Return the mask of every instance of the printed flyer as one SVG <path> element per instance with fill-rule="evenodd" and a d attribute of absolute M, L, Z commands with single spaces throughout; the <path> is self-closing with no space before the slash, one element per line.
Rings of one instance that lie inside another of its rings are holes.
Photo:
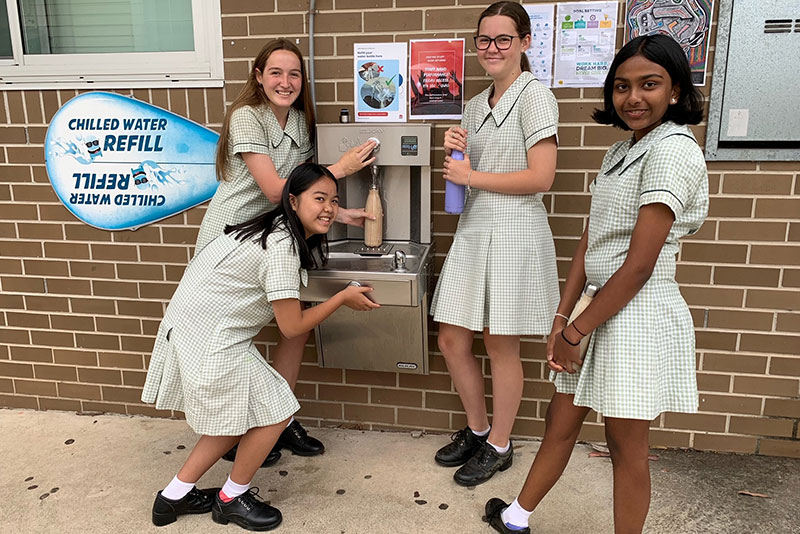
<path fill-rule="evenodd" d="M 59 198 L 69 211 L 86 224 L 105 230 L 134 229 L 176 214 L 210 199 L 217 189 L 214 162 L 218 134 L 192 121 L 148 103 L 114 93 L 90 92 L 74 97 L 58 110 L 48 128 L 45 143 L 46 168 L 52 186 Z"/>
<path fill-rule="evenodd" d="M 554 38 L 553 23 L 555 8 L 555 4 L 522 5 L 529 15 L 531 23 L 531 43 L 529 48 L 526 52 L 530 63 L 531 71 L 536 78 L 548 87 L 552 87 L 553 42 Z"/>
<path fill-rule="evenodd" d="M 693 83 L 699 86 L 706 85 L 706 67 L 710 38 L 713 9 L 713 0 L 628 0 L 625 23 L 627 42 L 641 35 L 648 35 L 656 33 L 663 33 L 675 39 L 681 46 L 687 55 L 691 67 Z"/>
<path fill-rule="evenodd" d="M 382 43 L 370 44 L 356 43 L 354 46 L 355 122 L 406 122 L 406 87 L 408 58 L 407 53 L 407 43 Z"/>
<path fill-rule="evenodd" d="M 449 40 L 410 40 L 410 120 L 426 119 L 461 119 L 463 107 L 464 53 L 464 39 L 453 39 Z"/>
<path fill-rule="evenodd" d="M 616 37 L 618 2 L 573 2 L 557 4 L 555 60 L 554 69 L 554 87 L 598 87 L 602 86 L 610 65 L 613 60 Z"/>

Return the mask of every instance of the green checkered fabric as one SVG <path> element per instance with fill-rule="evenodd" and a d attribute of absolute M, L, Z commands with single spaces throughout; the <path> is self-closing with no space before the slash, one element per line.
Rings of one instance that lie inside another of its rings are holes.
<path fill-rule="evenodd" d="M 292 239 L 286 230 L 278 230 L 268 236 L 266 251 L 255 241 L 239 242 L 229 235 L 223 235 L 212 241 L 190 263 L 168 307 L 158 332 L 142 396 L 143 402 L 154 403 L 160 409 L 184 411 L 190 427 L 200 435 L 241 435 L 251 428 L 271 425 L 286 419 L 299 409 L 299 405 L 287 382 L 264 359 L 253 344 L 253 338 L 274 316 L 271 301 L 282 299 L 298 299 L 300 283 L 307 284 L 307 275 L 292 247 Z"/>
<path fill-rule="evenodd" d="M 242 157 L 243 153 L 268 154 L 276 168 L 278 176 L 285 179 L 296 166 L 312 157 L 313 148 L 303 113 L 290 107 L 286 128 L 282 130 L 269 106 L 252 107 L 243 105 L 232 113 L 229 129 L 229 147 L 226 180 L 221 182 L 208 207 L 200 228 L 195 253 L 224 232 L 225 225 L 243 222 L 273 207 L 254 179 Z"/>
<path fill-rule="evenodd" d="M 492 335 L 541 335 L 549 332 L 559 296 L 554 244 L 541 194 L 512 195 L 473 188 L 461 215 L 454 239 L 442 269 L 431 306 L 431 313 L 436 321 L 478 331 L 488 327 Z M 524 71 L 491 109 L 488 102 L 492 87 L 473 98 L 466 106 L 461 126 L 468 131 L 468 156 L 475 171 L 493 173 L 516 172 L 528 168 L 527 151 L 539 141 L 557 134 L 558 108 L 553 94 L 529 73 Z"/>
<path fill-rule="evenodd" d="M 630 140 L 617 143 L 609 149 L 597 178 L 590 187 L 592 194 L 585 268 L 588 281 L 602 285 L 619 269 L 625 260 L 640 206 L 662 202 L 674 212 L 675 221 L 660 253 L 651 278 L 626 306 L 593 332 L 584 364 L 578 374 L 553 374 L 557 391 L 575 395 L 574 404 L 588 406 L 607 417 L 651 420 L 664 411 L 697 412 L 698 398 L 695 371 L 695 340 L 692 318 L 675 280 L 676 256 L 679 250 L 678 238 L 697 232 L 706 217 L 708 208 L 708 180 L 704 157 L 688 127 L 666 122 L 653 130 L 632 146 Z"/>

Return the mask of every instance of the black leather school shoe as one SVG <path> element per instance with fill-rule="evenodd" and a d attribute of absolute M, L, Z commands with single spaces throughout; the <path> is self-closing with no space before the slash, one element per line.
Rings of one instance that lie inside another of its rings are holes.
<path fill-rule="evenodd" d="M 213 501 L 212 511 L 212 520 L 217 523 L 222 524 L 234 523 L 247 530 L 256 531 L 267 531 L 278 527 L 282 521 L 282 515 L 280 511 L 257 498 L 259 488 L 253 487 L 243 494 L 226 503 L 221 500 L 218 493 Z"/>
<path fill-rule="evenodd" d="M 484 442 L 479 450 L 460 468 L 454 474 L 454 479 L 457 484 L 464 486 L 475 486 L 483 483 L 487 481 L 498 471 L 504 471 L 511 467 L 513 460 L 513 445 L 510 444 L 509 450 L 503 454 L 498 453 L 490 444 Z"/>
<path fill-rule="evenodd" d="M 178 516 L 188 514 L 202 514 L 211 511 L 215 493 L 219 492 L 221 488 L 215 488 L 199 490 L 195 487 L 186 494 L 182 499 L 176 500 L 172 500 L 162 496 L 162 491 L 158 492 L 153 505 L 152 514 L 152 521 L 155 526 L 164 526 L 175 522 Z"/>
<path fill-rule="evenodd" d="M 439 449 L 435 455 L 435 460 L 437 464 L 447 467 L 453 467 L 465 464 L 478 450 L 487 439 L 489 434 L 482 436 L 478 436 L 467 427 L 452 434 L 451 437 L 452 442 Z"/>
<path fill-rule="evenodd" d="M 509 505 L 500 499 L 498 498 L 492 498 L 485 504 L 485 516 L 484 520 L 489 523 L 490 526 L 502 534 L 530 534 L 531 532 L 529 526 L 522 529 L 511 529 L 506 526 L 502 519 L 501 514 Z"/>
<path fill-rule="evenodd" d="M 278 439 L 273 451 L 277 451 L 283 448 L 289 449 L 293 454 L 301 456 L 315 456 L 323 453 L 325 449 L 323 444 L 318 440 L 309 436 L 306 431 L 298 421 L 294 420 L 283 431 Z"/>
<path fill-rule="evenodd" d="M 263 468 L 271 466 L 278 462 L 281 457 L 281 454 L 277 448 L 273 448 L 267 456 L 261 466 Z M 224 460 L 233 462 L 235 459 L 238 445 L 237 445 L 223 455 L 222 459 Z"/>

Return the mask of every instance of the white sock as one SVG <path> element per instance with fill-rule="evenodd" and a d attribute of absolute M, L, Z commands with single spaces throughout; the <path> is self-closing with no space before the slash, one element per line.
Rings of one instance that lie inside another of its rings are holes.
<path fill-rule="evenodd" d="M 501 514 L 501 519 L 507 527 L 513 530 L 521 530 L 528 527 L 529 518 L 532 512 L 526 510 L 520 506 L 516 498 Z"/>
<path fill-rule="evenodd" d="M 161 491 L 162 496 L 171 500 L 181 500 L 191 489 L 195 487 L 195 483 L 189 483 L 179 480 L 177 474 L 168 485 Z"/>
<path fill-rule="evenodd" d="M 488 428 L 482 431 L 477 431 L 473 429 L 470 427 L 471 432 L 477 436 L 482 437 L 488 435 L 491 429 L 490 425 Z"/>
<path fill-rule="evenodd" d="M 505 454 L 510 448 L 510 440 L 509 443 L 504 447 L 498 447 L 500 446 L 494 444 L 487 440 L 487 443 L 493 447 L 497 452 L 501 454 Z"/>
<path fill-rule="evenodd" d="M 229 476 L 221 490 L 222 494 L 230 499 L 233 499 L 246 492 L 250 487 L 250 482 L 244 485 L 238 484 L 231 480 L 230 476 Z"/>

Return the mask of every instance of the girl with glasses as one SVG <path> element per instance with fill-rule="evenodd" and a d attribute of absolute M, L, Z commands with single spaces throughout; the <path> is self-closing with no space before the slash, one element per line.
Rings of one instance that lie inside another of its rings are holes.
<path fill-rule="evenodd" d="M 558 301 L 558 284 L 553 240 L 541 196 L 553 183 L 556 165 L 558 108 L 553 94 L 531 74 L 525 51 L 531 42 L 530 18 L 519 3 L 497 1 L 480 14 L 475 42 L 478 60 L 494 83 L 467 104 L 461 125 L 446 130 L 444 179 L 467 187 L 468 197 L 435 291 L 430 311 L 439 325 L 438 343 L 466 413 L 467 427 L 452 435 L 452 441 L 434 455 L 438 465 L 460 467 L 453 476 L 457 484 L 472 486 L 488 481 L 498 471 L 511 467 L 514 449 L 509 438 L 522 397 L 523 371 L 520 356 L 520 336 L 541 336 L 548 333 Z M 493 419 L 491 427 L 487 416 L 482 365 L 471 350 L 476 331 L 482 334 L 491 365 L 493 400 Z M 464 153 L 463 162 L 450 157 L 453 149 Z"/>

